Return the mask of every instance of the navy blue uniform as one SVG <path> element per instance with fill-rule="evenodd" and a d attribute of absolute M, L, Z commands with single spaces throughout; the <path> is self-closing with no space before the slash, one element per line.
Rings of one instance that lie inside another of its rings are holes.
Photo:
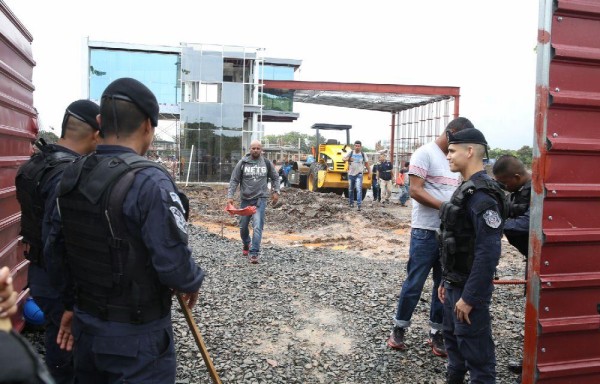
<path fill-rule="evenodd" d="M 28 285 L 32 296 L 45 315 L 45 326 L 44 343 L 46 352 L 45 359 L 50 372 L 57 384 L 73 383 L 73 366 L 72 353 L 60 349 L 56 341 L 61 319 L 64 312 L 64 307 L 60 298 L 60 292 L 51 284 L 46 266 L 31 262 L 28 268 Z M 50 228 L 50 218 L 55 206 L 56 187 L 60 180 L 63 172 L 58 172 L 40 186 L 40 197 L 44 202 L 44 213 L 41 228 L 41 240 L 43 244 L 48 235 Z M 79 154 L 65 147 L 55 144 L 48 145 L 56 151 L 65 153 L 75 158 L 79 157 Z"/>
<path fill-rule="evenodd" d="M 496 372 L 495 367 L 496 362 L 494 343 L 492 338 L 491 321 L 489 309 L 492 296 L 494 271 L 498 263 L 501 252 L 502 222 L 502 212 L 497 199 L 482 190 L 477 190 L 466 200 L 465 217 L 472 225 L 474 238 L 472 267 L 463 285 L 445 281 L 444 324 L 444 334 L 446 347 L 448 354 L 448 372 L 449 378 L 460 381 L 469 370 L 472 383 L 495 383 Z M 454 311 L 455 305 L 461 299 L 473 307 L 469 315 L 470 324 L 458 320 Z M 472 182 L 478 179 L 491 179 L 482 170 L 471 177 Z"/>
<path fill-rule="evenodd" d="M 174 383 L 176 365 L 170 312 L 164 317 L 140 324 L 104 320 L 79 308 L 76 303 L 74 310 L 73 333 L 75 340 L 75 368 L 77 380 L 83 383 Z M 192 259 L 187 243 L 187 230 L 183 215 L 183 208 L 172 180 L 159 169 L 148 167 L 137 172 L 132 184 L 123 201 L 122 216 L 130 236 L 142 243 L 161 284 L 179 292 L 193 293 L 199 290 L 204 274 Z M 102 145 L 97 147 L 96 157 L 102 158 L 133 152 L 129 147 Z M 55 212 L 51 237 L 55 239 L 60 235 L 60 216 Z M 46 246 L 47 256 L 54 259 L 62 257 L 60 248 Z M 68 302 L 73 302 L 72 292 L 67 291 L 64 299 Z M 75 276 L 78 271 L 69 271 Z"/>

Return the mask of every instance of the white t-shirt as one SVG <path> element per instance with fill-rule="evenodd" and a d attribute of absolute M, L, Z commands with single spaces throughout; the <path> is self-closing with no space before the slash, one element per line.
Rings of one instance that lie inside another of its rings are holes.
<path fill-rule="evenodd" d="M 460 179 L 460 174 L 451 172 L 449 166 L 446 156 L 435 142 L 431 142 L 418 148 L 411 157 L 408 174 L 417 176 L 425 180 L 424 184 L 424 188 L 427 193 L 441 201 L 449 201 L 456 188 L 458 187 Z M 432 230 L 437 230 L 440 226 L 439 210 L 421 204 L 412 198 L 412 220 L 411 224 L 412 228 L 418 228 Z"/>

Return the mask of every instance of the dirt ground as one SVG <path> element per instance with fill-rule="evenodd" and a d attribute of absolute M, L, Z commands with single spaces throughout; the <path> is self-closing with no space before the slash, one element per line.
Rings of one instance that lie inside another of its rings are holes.
<path fill-rule="evenodd" d="M 360 212 L 348 206 L 348 199 L 332 193 L 325 194 L 310 192 L 293 188 L 282 189 L 280 201 L 275 207 L 270 202 L 266 214 L 266 222 L 263 232 L 263 245 L 273 244 L 283 246 L 326 247 L 339 250 L 347 249 L 359 252 L 363 257 L 376 259 L 395 258 L 408 253 L 411 208 L 399 206 L 398 194 L 394 193 L 389 203 L 385 204 L 373 201 L 369 191 Z M 191 186 L 182 188 L 190 199 L 192 224 L 202 227 L 213 233 L 232 239 L 239 240 L 239 231 L 236 217 L 230 215 L 224 210 L 226 202 L 226 184 L 212 184 L 211 185 Z M 237 207 L 240 200 L 236 200 Z"/>
<path fill-rule="evenodd" d="M 278 205 L 274 206 L 270 202 L 266 212 L 266 222 L 263 232 L 262 246 L 271 244 L 289 247 L 325 247 L 333 249 L 354 251 L 367 259 L 395 259 L 408 260 L 411 214 L 411 200 L 407 201 L 408 207 L 402 207 L 399 203 L 399 195 L 394 191 L 389 203 L 385 204 L 373 201 L 371 191 L 367 192 L 361 212 L 349 207 L 347 198 L 331 193 L 316 193 L 294 188 L 283 188 Z M 191 209 L 190 222 L 211 232 L 233 240 L 239 240 L 239 232 L 236 216 L 231 216 L 225 210 L 227 184 L 211 184 L 180 187 L 189 196 Z M 510 266 L 524 264 L 521 254 L 503 238 L 502 253 L 498 270 L 503 271 L 514 270 Z M 516 280 L 524 279 L 522 274 L 500 273 L 499 279 Z M 235 205 L 239 207 L 239 195 L 235 196 Z"/>

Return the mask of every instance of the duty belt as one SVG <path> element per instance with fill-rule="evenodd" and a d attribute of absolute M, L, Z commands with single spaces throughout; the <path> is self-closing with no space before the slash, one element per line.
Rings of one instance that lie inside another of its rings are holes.
<path fill-rule="evenodd" d="M 162 305 L 157 302 L 136 308 L 125 307 L 108 304 L 103 304 L 96 300 L 85 297 L 78 297 L 77 302 L 78 308 L 104 321 L 112 321 L 121 323 L 142 324 L 159 319 L 167 315 L 169 311 L 162 311 Z"/>

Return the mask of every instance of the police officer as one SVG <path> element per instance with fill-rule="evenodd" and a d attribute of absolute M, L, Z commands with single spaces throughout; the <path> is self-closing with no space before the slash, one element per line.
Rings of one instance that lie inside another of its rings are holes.
<path fill-rule="evenodd" d="M 521 160 L 511 155 L 504 155 L 497 159 L 493 167 L 493 171 L 494 177 L 499 184 L 501 188 L 509 192 L 507 199 L 509 211 L 507 220 L 504 226 L 504 232 L 510 244 L 516 247 L 522 255 L 527 258 L 528 254 L 529 234 L 529 222 L 530 212 L 529 208 L 531 196 L 531 176 L 526 170 L 524 165 Z"/>
<path fill-rule="evenodd" d="M 15 181 L 17 198 L 21 206 L 21 233 L 24 243 L 28 245 L 26 256 L 30 262 L 28 269 L 28 282 L 30 293 L 45 315 L 45 339 L 46 361 L 52 375 L 57 383 L 73 383 L 73 365 L 71 353 L 60 349 L 56 342 L 57 335 L 64 310 L 58 291 L 51 284 L 47 271 L 47 266 L 43 259 L 43 245 L 47 237 L 50 226 L 50 215 L 55 206 L 56 188 L 66 166 L 80 156 L 93 151 L 99 138 L 99 127 L 96 118 L 99 113 L 99 106 L 88 100 L 79 100 L 70 104 L 65 111 L 60 138 L 56 144 L 46 145 L 42 138 L 35 143 L 38 151 L 19 168 Z"/>
<path fill-rule="evenodd" d="M 71 336 L 67 327 L 58 332 L 61 343 L 68 350 L 76 339 L 74 358 L 76 379 L 82 383 L 171 383 L 175 381 L 176 367 L 171 315 L 171 290 L 182 293 L 189 308 L 195 305 L 204 274 L 191 257 L 186 226 L 187 202 L 163 167 L 141 156 L 147 151 L 153 139 L 159 110 L 155 96 L 147 87 L 135 79 L 122 78 L 112 82 L 102 94 L 99 120 L 103 142 L 94 154 L 82 158 L 67 168 L 59 186 L 57 215 L 53 219 L 53 237 L 62 222 L 65 249 L 47 247 L 52 258 L 64 255 L 74 289 L 65 291 L 65 302 L 74 302 L 74 316 Z"/>
<path fill-rule="evenodd" d="M 514 246 L 527 260 L 528 256 L 530 212 L 531 186 L 531 175 L 527 171 L 522 161 L 511 155 L 505 155 L 498 158 L 493 167 L 493 174 L 500 187 L 511 193 L 507 196 L 508 212 L 508 217 L 504 226 L 504 233 L 510 244 Z M 518 374 L 522 372 L 522 360 L 520 361 L 510 361 L 507 368 L 512 372 Z M 525 279 L 527 276 L 527 264 L 526 262 L 525 273 Z"/>
<path fill-rule="evenodd" d="M 504 193 L 483 169 L 483 159 L 487 149 L 487 143 L 482 133 L 473 127 L 453 134 L 448 132 L 448 158 L 451 171 L 460 172 L 464 181 L 455 192 L 449 202 L 444 203 L 440 209 L 443 282 L 438 289 L 438 295 L 444 306 L 444 334 L 448 356 L 447 383 L 463 383 L 466 372 L 470 372 L 471 383 L 495 383 L 496 372 L 495 350 L 491 332 L 490 305 L 493 288 L 493 276 L 500 257 L 503 217 L 505 211 Z"/>

